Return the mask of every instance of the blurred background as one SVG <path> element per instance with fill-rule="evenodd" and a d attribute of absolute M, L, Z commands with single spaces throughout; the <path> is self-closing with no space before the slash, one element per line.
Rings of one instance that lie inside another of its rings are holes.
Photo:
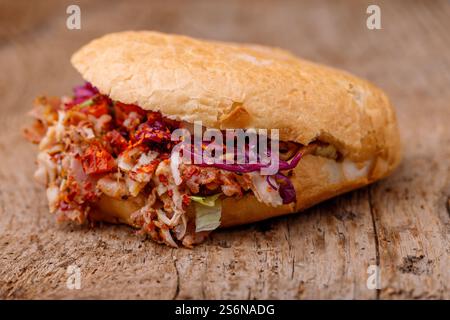
<path fill-rule="evenodd" d="M 65 269 L 45 273 L 49 260 L 64 265 L 75 258 L 90 262 L 92 276 L 91 291 L 78 292 L 78 297 L 135 297 L 258 298 L 374 298 L 449 297 L 448 253 L 450 233 L 450 0 L 392 0 L 388 1 L 326 0 L 311 1 L 249 0 L 244 1 L 180 0 L 148 1 L 0 0 L 0 212 L 0 268 L 0 297 L 73 297 L 75 293 L 60 290 L 57 284 Z M 219 231 L 212 242 L 193 252 L 176 251 L 183 273 L 177 271 L 170 252 L 150 243 L 138 244 L 129 231 L 83 231 L 83 240 L 75 233 L 69 235 L 56 229 L 47 209 L 44 191 L 31 182 L 35 152 L 22 138 L 19 130 L 35 96 L 42 94 L 57 95 L 70 94 L 72 87 L 83 81 L 70 64 L 71 54 L 92 39 L 110 32 L 142 29 L 155 30 L 217 40 L 256 43 L 284 48 L 306 59 L 343 69 L 369 80 L 386 91 L 396 107 L 404 148 L 404 160 L 394 175 L 379 183 L 315 207 L 305 214 L 277 219 L 264 224 Z M 385 289 L 375 292 L 366 289 L 367 263 L 381 264 Z M 70 30 L 66 28 L 67 6 L 77 4 L 81 10 L 81 30 Z M 381 11 L 381 30 L 369 30 L 366 26 L 368 5 L 377 4 Z M 100 254 L 90 249 L 100 236 L 105 245 Z M 124 261 L 115 275 L 111 273 L 111 259 Z M 167 280 L 159 281 L 160 266 L 167 276 Z M 40 250 L 51 245 L 55 253 Z M 337 268 L 333 272 L 329 270 L 330 263 Z"/>

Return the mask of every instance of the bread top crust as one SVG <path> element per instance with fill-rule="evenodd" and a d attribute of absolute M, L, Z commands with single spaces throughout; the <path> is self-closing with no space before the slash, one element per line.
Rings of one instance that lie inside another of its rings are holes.
<path fill-rule="evenodd" d="M 214 42 L 149 31 L 130 31 L 106 35 L 87 44 L 72 56 L 72 63 L 85 79 L 114 100 L 136 104 L 147 110 L 159 111 L 169 117 L 190 122 L 202 120 L 204 126 L 214 128 L 251 128 L 280 129 L 280 140 L 298 142 L 305 145 L 316 139 L 332 143 L 346 157 L 356 162 L 378 159 L 386 164 L 382 176 L 392 170 L 400 160 L 400 140 L 394 111 L 386 95 L 373 85 L 350 74 L 303 60 L 284 50 L 256 45 Z"/>

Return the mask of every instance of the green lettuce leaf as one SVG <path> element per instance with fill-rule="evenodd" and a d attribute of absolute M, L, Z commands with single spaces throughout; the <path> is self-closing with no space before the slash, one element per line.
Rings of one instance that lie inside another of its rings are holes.
<path fill-rule="evenodd" d="M 222 193 L 217 193 L 219 194 L 214 194 L 216 195 L 201 197 L 203 196 L 190 196 L 191 200 L 197 202 L 206 206 L 212 207 L 215 205 L 215 201 L 218 199 L 221 194 Z"/>
<path fill-rule="evenodd" d="M 221 195 L 219 194 L 213 196 L 207 197 L 203 197 L 191 196 L 191 199 L 195 201 L 194 203 L 196 215 L 196 232 L 206 231 L 210 231 L 215 229 L 220 226 L 221 214 L 222 205 L 221 204 L 221 200 L 217 198 Z"/>
<path fill-rule="evenodd" d="M 79 107 L 86 107 L 92 105 L 94 103 L 94 99 L 92 98 L 90 98 L 79 104 Z"/>

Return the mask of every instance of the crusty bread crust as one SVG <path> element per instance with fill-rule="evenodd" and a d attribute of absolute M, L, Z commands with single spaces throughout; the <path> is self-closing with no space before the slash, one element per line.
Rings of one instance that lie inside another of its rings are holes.
<path fill-rule="evenodd" d="M 395 114 L 388 99 L 383 92 L 369 83 L 344 72 L 312 63 L 298 58 L 284 50 L 260 46 L 201 41 L 187 37 L 147 31 L 110 34 L 90 42 L 73 55 L 72 63 L 84 78 L 113 99 L 126 103 L 134 103 L 145 109 L 161 111 L 164 115 L 190 122 L 201 120 L 207 128 L 253 128 L 280 129 L 280 140 L 300 142 L 305 145 L 316 139 L 332 143 L 348 158 L 358 161 L 370 159 L 375 155 L 384 158 L 391 167 L 398 163 L 400 156 L 399 138 Z"/>
<path fill-rule="evenodd" d="M 395 113 L 389 100 L 383 92 L 368 82 L 355 77 L 347 73 L 300 59 L 285 50 L 260 46 L 206 41 L 198 40 L 187 37 L 147 31 L 110 34 L 90 42 L 73 55 L 72 63 L 85 79 L 114 100 L 136 104 L 147 110 L 159 111 L 166 116 L 190 122 L 201 120 L 207 128 L 253 128 L 280 129 L 280 140 L 297 142 L 306 145 L 316 139 L 333 144 L 345 158 L 344 163 L 312 155 L 306 156 L 293 172 L 292 180 L 297 192 L 297 203 L 273 208 L 260 203 L 252 194 L 240 199 L 230 198 L 223 200 L 222 226 L 242 224 L 301 210 L 336 195 L 367 184 L 388 175 L 399 163 L 401 156 L 400 140 Z M 103 200 L 98 212 L 107 211 L 121 221 L 130 224 L 129 217 L 131 205 L 119 202 Z"/>

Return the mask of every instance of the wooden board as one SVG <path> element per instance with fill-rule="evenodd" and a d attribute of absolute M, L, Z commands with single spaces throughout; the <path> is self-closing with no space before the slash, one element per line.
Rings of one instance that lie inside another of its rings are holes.
<path fill-rule="evenodd" d="M 355 1 L 166 1 L 161 2 L 131 1 L 76 1 L 81 6 L 82 30 L 67 30 L 65 26 L 67 1 L 1 1 L 0 6 L 0 111 L 0 298 L 134 298 L 167 299 L 196 298 L 280 299 L 319 298 L 392 299 L 403 298 L 449 298 L 450 214 L 450 18 L 449 1 L 375 1 L 382 9 L 382 30 L 367 30 L 366 25 L 366 7 L 373 2 Z M 19 129 L 34 96 L 44 93 L 58 95 L 70 93 L 70 88 L 82 80 L 69 63 L 70 54 L 87 41 L 104 33 L 127 29 L 152 29 L 213 39 L 260 43 L 287 48 L 303 57 L 344 69 L 369 79 L 387 91 L 396 105 L 404 144 L 404 159 L 399 169 L 389 178 L 368 187 L 328 201 L 302 213 L 247 226 L 219 231 L 208 241 L 192 250 L 184 249 L 175 250 L 138 238 L 129 227 L 104 225 L 97 228 L 56 225 L 46 206 L 44 190 L 33 181 L 35 149 L 22 139 Z M 78 265 L 81 271 L 81 290 L 71 290 L 66 287 L 69 265 Z M 368 265 L 380 265 L 381 290 L 372 290 L 367 288 Z"/>

